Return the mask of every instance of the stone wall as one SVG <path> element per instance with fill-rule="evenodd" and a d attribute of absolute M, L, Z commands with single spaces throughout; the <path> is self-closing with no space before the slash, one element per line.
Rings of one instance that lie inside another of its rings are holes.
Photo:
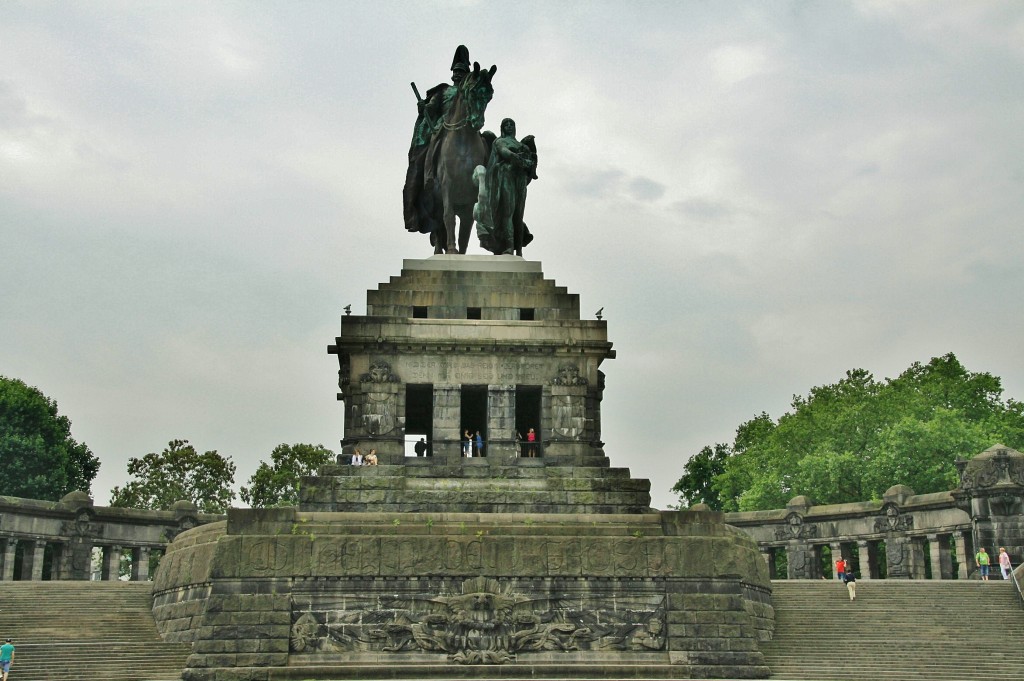
<path fill-rule="evenodd" d="M 228 522 L 181 535 L 158 574 L 156 603 L 182 605 L 176 594 L 197 594 L 209 579 L 209 595 L 201 618 L 162 606 L 154 611 L 164 629 L 185 640 L 181 625 L 190 616 L 194 648 L 185 679 L 346 678 L 388 670 L 394 676 L 462 675 L 462 665 L 513 666 L 516 674 L 625 676 L 754 678 L 768 676 L 757 643 L 770 638 L 774 621 L 767 570 L 750 537 L 721 522 L 721 514 L 674 512 L 622 515 L 310 513 L 289 509 L 231 510 Z"/>

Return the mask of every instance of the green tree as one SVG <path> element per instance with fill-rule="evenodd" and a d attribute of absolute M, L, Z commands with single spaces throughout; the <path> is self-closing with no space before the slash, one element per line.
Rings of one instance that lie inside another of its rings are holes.
<path fill-rule="evenodd" d="M 98 471 L 100 463 L 85 444 L 77 442 L 70 434 L 71 421 L 65 416 L 59 414 L 56 402 L 46 396 L 37 388 L 29 386 L 20 380 L 0 376 L 0 491 L 0 495 L 55 501 L 72 491 L 78 490 L 90 492 L 91 484 Z"/>
<path fill-rule="evenodd" d="M 969 372 L 951 353 L 922 364 L 917 362 L 895 378 L 879 382 L 865 369 L 851 370 L 837 383 L 813 388 L 806 396 L 793 396 L 792 410 L 774 422 L 764 413 L 740 426 L 730 453 L 722 463 L 724 470 L 715 475 L 710 487 L 717 491 L 724 510 L 760 510 L 783 507 L 794 495 L 808 495 L 819 503 L 837 503 L 878 498 L 893 484 L 906 484 L 920 494 L 947 490 L 956 485 L 955 459 L 969 457 L 998 442 L 1018 449 L 1024 447 L 1024 407 L 1018 402 L 1003 399 L 1000 379 L 990 374 Z M 694 481 L 685 474 L 674 489 L 684 499 L 695 492 Z"/>
<path fill-rule="evenodd" d="M 240 495 L 243 502 L 255 508 L 260 507 L 289 506 L 298 504 L 298 492 L 302 476 L 315 474 L 319 467 L 335 459 L 335 453 L 321 445 L 299 444 L 294 445 L 280 444 L 271 452 L 272 466 L 263 461 L 249 480 L 249 485 L 241 487 Z"/>
<path fill-rule="evenodd" d="M 684 467 L 684 474 L 671 490 L 679 494 L 681 502 L 688 506 L 703 503 L 713 510 L 722 510 L 722 503 L 719 490 L 712 487 L 715 478 L 725 472 L 725 462 L 732 453 L 731 447 L 727 444 L 718 443 L 713 446 L 706 446 L 697 454 L 690 458 Z"/>
<path fill-rule="evenodd" d="M 236 467 L 229 457 L 223 457 L 214 450 L 199 454 L 187 440 L 172 440 L 161 454 L 150 453 L 140 458 L 130 458 L 128 464 L 128 473 L 136 478 L 128 482 L 122 487 L 114 487 L 111 493 L 111 506 L 117 507 L 168 510 L 176 501 L 187 500 L 195 504 L 201 513 L 225 513 L 235 495 L 232 489 Z"/>

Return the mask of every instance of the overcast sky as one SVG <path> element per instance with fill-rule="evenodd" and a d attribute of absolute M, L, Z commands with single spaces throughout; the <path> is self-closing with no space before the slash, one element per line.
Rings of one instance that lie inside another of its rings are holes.
<path fill-rule="evenodd" d="M 0 11 L 0 373 L 40 387 L 73 422 L 72 433 L 103 461 L 92 491 L 98 504 L 127 479 L 126 462 L 181 438 L 234 459 L 241 485 L 279 443 L 311 442 L 338 449 L 344 405 L 336 401 L 337 358 L 328 354 L 344 304 L 363 315 L 367 291 L 400 271 L 402 259 L 430 256 L 425 237 L 404 232 L 400 197 L 416 106 L 409 81 L 425 89 L 449 79 L 452 55 L 460 42 L 482 66 L 498 65 L 487 128 L 510 116 L 540 147 L 539 180 L 531 185 L 525 217 L 537 238 L 525 255 L 580 298 L 585 319 L 602 306 L 619 357 L 607 363 L 602 433 L 611 462 L 651 481 L 654 505 L 665 508 L 686 459 L 708 443 L 732 441 L 737 426 L 764 410 L 777 419 L 797 394 L 863 367 L 881 379 L 951 351 L 970 369 L 1002 376 L 1007 397 L 1024 398 L 1024 3 L 1016 2 L 419 2 L 4 2 Z"/>

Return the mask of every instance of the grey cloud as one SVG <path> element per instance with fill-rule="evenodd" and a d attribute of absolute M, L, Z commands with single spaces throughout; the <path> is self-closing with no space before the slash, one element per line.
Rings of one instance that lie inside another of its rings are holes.
<path fill-rule="evenodd" d="M 666 191 L 666 186 L 650 178 L 638 175 L 632 176 L 621 169 L 608 168 L 597 170 L 588 170 L 572 175 L 565 182 L 565 189 L 570 192 L 579 196 L 597 199 L 620 199 L 624 197 L 643 203 L 653 202 L 663 197 Z"/>

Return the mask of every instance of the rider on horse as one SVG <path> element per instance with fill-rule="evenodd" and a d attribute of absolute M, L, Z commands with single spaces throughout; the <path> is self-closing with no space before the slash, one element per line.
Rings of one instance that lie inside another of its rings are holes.
<path fill-rule="evenodd" d="M 431 192 L 423 190 L 425 182 L 432 181 L 435 173 L 437 132 L 441 129 L 444 118 L 458 93 L 458 88 L 470 71 L 469 52 L 465 45 L 460 45 L 456 51 L 451 68 L 453 85 L 441 83 L 427 91 L 425 99 L 420 99 L 417 91 L 418 114 L 408 155 L 409 163 L 405 185 L 403 191 L 404 217 L 406 229 L 411 232 L 434 233 L 438 227 Z"/>

